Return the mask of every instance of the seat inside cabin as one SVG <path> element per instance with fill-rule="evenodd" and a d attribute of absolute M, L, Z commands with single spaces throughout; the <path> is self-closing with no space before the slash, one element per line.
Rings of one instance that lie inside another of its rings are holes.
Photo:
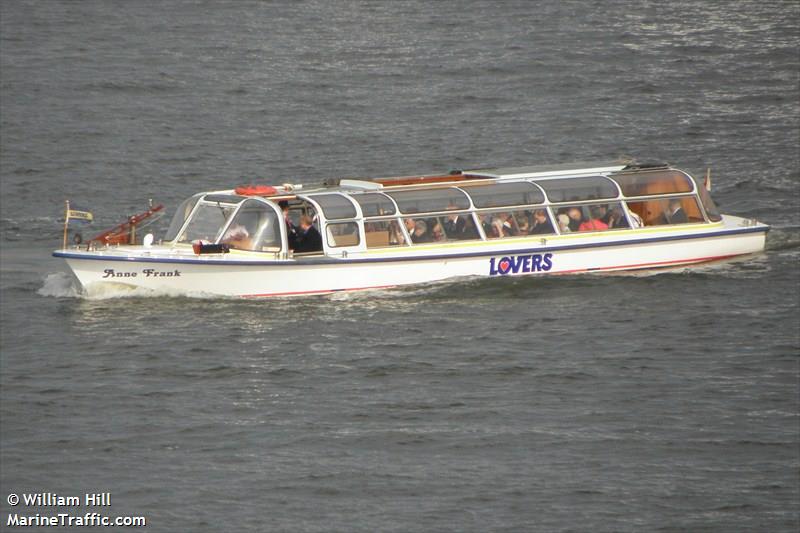
<path fill-rule="evenodd" d="M 367 231 L 365 235 L 366 244 L 368 248 L 381 247 L 389 246 L 390 244 L 389 230 L 377 230 L 375 231 Z"/>

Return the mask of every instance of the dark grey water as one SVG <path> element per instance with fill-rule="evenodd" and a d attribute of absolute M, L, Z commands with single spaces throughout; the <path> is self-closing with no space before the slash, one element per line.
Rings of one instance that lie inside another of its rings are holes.
<path fill-rule="evenodd" d="M 0 5 L 0 291 L 0 530 L 11 513 L 142 515 L 150 531 L 795 531 L 799 525 L 800 419 L 798 415 L 800 204 L 800 6 L 795 2 L 550 2 L 5 2 Z M 171 206 L 198 190 L 256 182 L 315 183 L 328 176 L 411 174 L 460 167 L 564 162 L 614 158 L 622 154 L 669 161 L 699 175 L 712 166 L 715 196 L 725 212 L 758 218 L 773 225 L 764 255 L 688 273 L 630 276 L 484 280 L 337 297 L 260 301 L 114 296 L 91 300 L 77 297 L 62 264 L 48 255 L 60 243 L 59 219 L 65 198 L 92 207 L 100 230 L 155 199 Z M 10 507 L 8 494 L 111 492 L 110 508 Z"/>

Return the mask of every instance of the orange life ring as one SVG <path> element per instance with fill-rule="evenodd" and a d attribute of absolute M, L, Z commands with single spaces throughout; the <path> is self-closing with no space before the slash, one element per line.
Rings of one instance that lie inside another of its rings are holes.
<path fill-rule="evenodd" d="M 243 186 L 236 187 L 234 191 L 238 195 L 249 196 L 253 195 L 266 196 L 276 194 L 279 192 L 275 187 L 266 185 L 245 185 Z"/>

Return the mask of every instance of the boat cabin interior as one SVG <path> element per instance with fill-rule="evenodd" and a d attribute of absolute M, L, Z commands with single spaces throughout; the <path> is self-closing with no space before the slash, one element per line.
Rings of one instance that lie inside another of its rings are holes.
<path fill-rule="evenodd" d="M 208 243 L 224 244 L 233 249 L 289 255 L 323 255 L 347 257 L 348 253 L 384 248 L 439 244 L 457 241 L 524 238 L 630 230 L 657 226 L 716 223 L 722 219 L 704 186 L 685 172 L 664 165 L 652 167 L 616 166 L 558 170 L 522 169 L 458 171 L 445 175 L 359 180 L 339 180 L 309 191 L 285 190 L 262 195 L 244 195 L 226 191 L 200 193 L 181 203 L 163 241 L 174 244 Z"/>

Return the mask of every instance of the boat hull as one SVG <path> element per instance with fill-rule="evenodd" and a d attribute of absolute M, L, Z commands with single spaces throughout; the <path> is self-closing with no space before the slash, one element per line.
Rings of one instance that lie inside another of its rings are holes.
<path fill-rule="evenodd" d="M 225 254 L 216 257 L 160 254 L 153 251 L 82 252 L 62 250 L 53 254 L 65 259 L 83 288 L 90 293 L 102 286 L 111 284 L 169 293 L 251 297 L 290 296 L 373 289 L 433 282 L 462 277 L 540 276 L 669 268 L 721 260 L 763 251 L 767 226 L 762 226 L 698 232 L 665 232 L 644 236 L 635 231 L 599 238 L 572 235 L 548 239 L 519 239 L 481 242 L 474 246 L 424 246 L 344 258 L 321 257 L 316 259 L 255 260 L 252 255 Z"/>

